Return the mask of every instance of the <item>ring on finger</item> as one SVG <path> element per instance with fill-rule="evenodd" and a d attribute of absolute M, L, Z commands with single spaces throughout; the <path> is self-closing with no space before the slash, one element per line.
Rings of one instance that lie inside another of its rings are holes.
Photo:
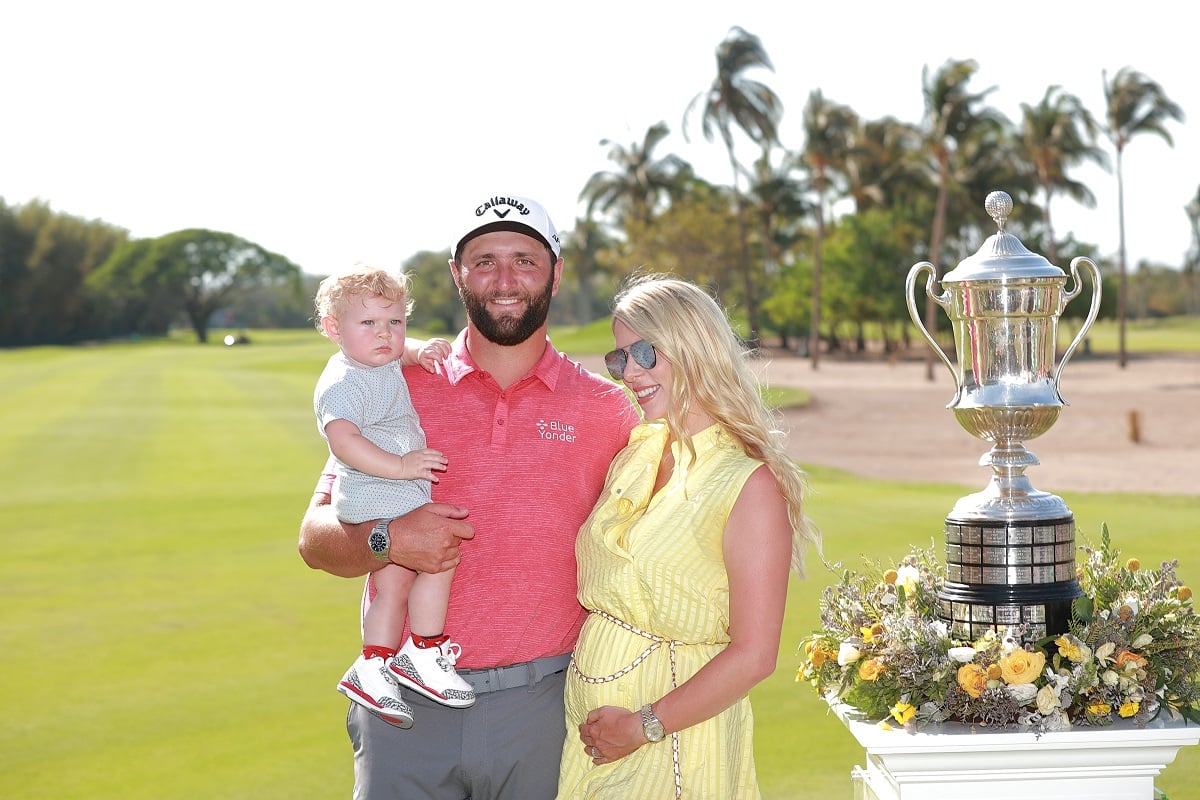
<path fill-rule="evenodd" d="M 590 752 L 593 758 L 599 758 L 599 753 L 597 747 L 593 744 L 590 748 Z"/>

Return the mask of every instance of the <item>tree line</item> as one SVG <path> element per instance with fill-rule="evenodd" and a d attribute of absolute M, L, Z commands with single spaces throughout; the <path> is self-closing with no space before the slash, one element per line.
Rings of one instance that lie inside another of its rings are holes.
<path fill-rule="evenodd" d="M 952 60 L 921 73 L 925 112 L 920 123 L 863 117 L 813 89 L 802 109 L 804 142 L 792 150 L 779 139 L 785 104 L 766 81 L 773 63 L 757 37 L 735 26 L 716 47 L 716 73 L 681 114 L 684 137 L 698 134 L 723 148 L 731 170 L 729 185 L 705 181 L 678 155 L 656 153 L 671 131 L 665 120 L 650 127 L 639 142 L 602 141 L 613 168 L 593 174 L 579 193 L 586 212 L 564 234 L 564 256 L 571 267 L 551 322 L 577 325 L 607 314 L 607 302 L 624 276 L 638 268 L 677 273 L 714 288 L 723 302 L 742 316 L 751 343 L 773 334 L 783 346 L 803 349 L 817 366 L 822 353 L 865 346 L 865 329 L 882 331 L 885 348 L 903 347 L 912 331 L 901 287 L 912 263 L 928 259 L 945 272 L 977 249 L 995 227 L 981 212 L 985 194 L 1000 187 L 1014 197 L 1017 209 L 1009 225 L 1029 248 L 1057 264 L 1059 253 L 1096 259 L 1105 275 L 1103 316 L 1120 321 L 1119 359 L 1125 365 L 1125 318 L 1196 313 L 1200 302 L 1195 281 L 1200 258 L 1200 192 L 1184 206 L 1194 243 L 1179 265 L 1140 264 L 1131 276 L 1125 263 L 1122 155 L 1139 136 L 1153 135 L 1173 144 L 1169 123 L 1183 121 L 1183 112 L 1155 81 L 1127 66 L 1104 80 L 1106 107 L 1096 116 L 1061 86 L 1049 86 L 1038 102 L 1021 105 L 1022 118 L 1014 123 L 986 102 L 992 88 L 972 87 L 976 62 Z M 317 280 L 286 258 L 230 233 L 189 228 L 152 239 L 131 239 L 122 227 L 55 212 L 43 201 L 8 207 L 0 198 L 0 346 L 58 343 L 120 336 L 165 334 L 172 326 L 189 326 L 203 343 L 210 327 L 293 327 L 311 325 L 310 299 Z M 1063 197 L 1093 208 L 1094 195 L 1070 173 L 1087 162 L 1113 171 L 1118 185 L 1120 242 L 1115 265 L 1100 259 L 1096 245 L 1054 232 L 1051 201 Z M 411 324 L 424 331 L 452 333 L 463 324 L 460 304 L 446 275 L 446 253 L 425 251 L 411 256 L 403 265 L 421 288 Z M 940 323 L 930 301 L 925 324 L 933 332 Z M 1083 315 L 1087 300 L 1069 304 L 1067 315 Z"/>

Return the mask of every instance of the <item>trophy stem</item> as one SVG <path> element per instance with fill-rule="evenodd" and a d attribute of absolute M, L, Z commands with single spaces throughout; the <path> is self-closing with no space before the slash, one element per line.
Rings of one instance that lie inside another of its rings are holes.
<path fill-rule="evenodd" d="M 1003 472 L 1019 473 L 1028 467 L 1040 464 L 1038 457 L 1032 452 L 1026 449 L 1021 441 L 1013 439 L 998 439 L 990 450 L 979 461 L 980 466 L 990 466 L 999 474 Z"/>

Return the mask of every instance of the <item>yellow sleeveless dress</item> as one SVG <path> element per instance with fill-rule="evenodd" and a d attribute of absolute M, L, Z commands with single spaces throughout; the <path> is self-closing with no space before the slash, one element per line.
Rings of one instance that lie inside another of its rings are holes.
<path fill-rule="evenodd" d="M 759 798 L 753 755 L 753 717 L 747 696 L 717 716 L 643 747 L 615 762 L 594 766 L 578 738 L 578 727 L 590 710 L 607 704 L 634 710 L 657 700 L 696 673 L 729 643 L 729 589 L 722 551 L 726 520 L 747 478 L 761 464 L 745 456 L 735 439 L 716 424 L 694 436 L 695 462 L 677 442 L 672 445 L 676 469 L 666 487 L 651 495 L 667 437 L 665 423 L 639 424 L 611 466 L 602 496 L 580 532 L 576 546 L 579 569 L 579 600 L 590 612 L 580 636 L 565 687 L 567 734 L 561 765 L 558 799 L 650 800 L 654 798 Z"/>

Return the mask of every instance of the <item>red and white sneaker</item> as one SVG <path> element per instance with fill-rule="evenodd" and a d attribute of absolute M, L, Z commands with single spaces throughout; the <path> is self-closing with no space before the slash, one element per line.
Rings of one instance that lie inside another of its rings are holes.
<path fill-rule="evenodd" d="M 476 699 L 473 688 L 456 673 L 455 664 L 461 653 L 461 647 L 448 639 L 437 647 L 419 648 L 409 639 L 389 662 L 388 667 L 393 677 L 400 685 L 411 689 L 443 705 L 458 708 L 465 708 L 474 704 Z"/>
<path fill-rule="evenodd" d="M 400 688 L 389 671 L 385 659 L 378 656 L 369 659 L 360 655 L 343 676 L 337 687 L 339 692 L 390 724 L 407 729 L 413 725 L 413 710 L 400 696 Z"/>

